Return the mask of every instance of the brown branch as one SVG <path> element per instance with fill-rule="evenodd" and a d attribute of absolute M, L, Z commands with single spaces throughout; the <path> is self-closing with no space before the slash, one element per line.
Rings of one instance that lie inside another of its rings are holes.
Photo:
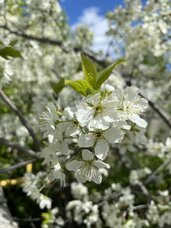
<path fill-rule="evenodd" d="M 12 172 L 12 171 L 25 166 L 30 163 L 32 163 L 38 160 L 36 159 L 37 158 L 25 161 L 20 162 L 16 164 L 3 169 L 0 169 L 0 174 L 4 174 Z"/>
<path fill-rule="evenodd" d="M 165 113 L 164 113 L 159 109 L 155 103 L 150 100 L 145 96 L 143 94 L 139 93 L 139 95 L 147 100 L 151 108 L 156 112 L 169 128 L 170 130 L 171 128 L 171 121 L 167 118 Z"/>
<path fill-rule="evenodd" d="M 33 130 L 29 125 L 27 121 L 18 109 L 11 101 L 1 89 L 0 92 L 0 96 L 1 98 L 8 107 L 18 116 L 21 122 L 25 127 L 29 133 L 33 140 L 37 151 L 40 151 L 40 143 L 37 138 Z"/>
<path fill-rule="evenodd" d="M 48 38 L 38 37 L 32 35 L 26 34 L 26 33 L 14 30 L 12 30 L 8 27 L 5 25 L 0 25 L 0 29 L 1 28 L 7 31 L 11 34 L 13 34 L 17 36 L 22 37 L 26 39 L 36 41 L 42 43 L 54 45 L 62 47 L 62 42 L 60 41 Z"/>
<path fill-rule="evenodd" d="M 4 145 L 9 147 L 13 149 L 15 149 L 31 156 L 39 158 L 40 157 L 38 153 L 36 153 L 32 150 L 29 149 L 25 147 L 20 145 L 17 143 L 10 142 L 10 141 L 4 138 L 0 138 L 0 145 Z"/>
<path fill-rule="evenodd" d="M 57 40 L 46 37 L 39 37 L 27 34 L 26 33 L 14 30 L 12 30 L 8 27 L 5 25 L 0 25 L 0 28 L 5 30 L 9 32 L 11 34 L 13 34 L 17 36 L 22 37 L 26 39 L 36 41 L 40 43 L 48 44 L 58 46 L 66 53 L 69 53 L 69 49 L 68 51 L 63 45 L 62 41 Z M 77 47 L 73 47 L 73 50 L 76 52 L 82 52 L 102 67 L 105 67 L 111 64 L 104 60 L 101 60 L 95 57 L 96 54 L 93 52 L 89 50 L 89 52 L 86 51 L 86 52 L 82 50 L 83 49 Z"/>

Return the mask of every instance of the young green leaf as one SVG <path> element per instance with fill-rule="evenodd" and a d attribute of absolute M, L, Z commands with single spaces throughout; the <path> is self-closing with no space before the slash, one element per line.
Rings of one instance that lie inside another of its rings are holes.
<path fill-rule="evenodd" d="M 78 80 L 76 81 L 66 80 L 65 83 L 66 84 L 70 86 L 77 92 L 83 95 L 83 96 L 87 96 L 87 95 L 95 93 L 94 92 L 94 90 L 89 83 L 85 80 Z"/>
<path fill-rule="evenodd" d="M 81 55 L 82 59 L 82 68 L 84 75 L 85 80 L 94 88 L 94 87 L 96 83 L 96 76 L 97 74 L 96 69 L 94 65 L 90 59 L 86 56 L 85 55 Z"/>
<path fill-rule="evenodd" d="M 126 61 L 126 60 L 122 58 L 122 59 L 117 60 L 116 62 L 97 73 L 97 77 L 96 84 L 94 88 L 96 89 L 100 89 L 101 85 L 108 79 L 113 70 L 114 69 L 119 65 L 125 63 Z"/>
<path fill-rule="evenodd" d="M 57 95 L 64 87 L 65 85 L 65 79 L 63 78 L 61 78 L 58 83 L 57 83 L 52 82 L 50 83 L 53 90 Z"/>
<path fill-rule="evenodd" d="M 1 56 L 6 59 L 9 59 L 9 57 L 17 58 L 21 58 L 22 57 L 20 52 L 12 47 L 8 46 L 6 47 L 4 47 L 0 49 L 0 56 Z"/>

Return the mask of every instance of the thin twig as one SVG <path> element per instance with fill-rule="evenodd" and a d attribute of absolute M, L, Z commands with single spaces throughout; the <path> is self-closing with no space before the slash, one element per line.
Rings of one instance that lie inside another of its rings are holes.
<path fill-rule="evenodd" d="M 149 207 L 149 205 L 143 204 L 141 205 L 137 205 L 132 207 L 132 210 L 136 211 L 135 210 L 145 209 Z"/>
<path fill-rule="evenodd" d="M 170 129 L 171 129 L 171 122 L 166 116 L 166 114 L 165 114 L 159 109 L 155 103 L 150 100 L 145 96 L 143 94 L 139 93 L 140 96 L 146 99 L 151 107 L 161 118 Z"/>
<path fill-rule="evenodd" d="M 166 167 L 171 161 L 171 158 L 170 158 L 168 159 L 164 162 L 164 163 L 151 173 L 150 177 L 149 175 L 148 178 L 144 181 L 144 185 L 145 184 L 151 183 L 149 182 L 152 181 L 160 171 Z"/>
<path fill-rule="evenodd" d="M 4 138 L 0 138 L 0 145 L 5 145 L 13 149 L 15 149 L 19 151 L 23 152 L 31 156 L 33 156 L 39 158 L 39 154 L 34 152 L 34 151 L 25 147 L 20 145 L 21 144 L 11 142 L 8 140 Z"/>
<path fill-rule="evenodd" d="M 36 161 L 38 159 L 34 158 L 36 159 L 33 159 L 25 161 L 20 162 L 16 164 L 3 169 L 0 169 L 0 174 L 4 174 L 12 172 L 12 171 L 25 166 L 30 163 L 32 163 Z"/>
<path fill-rule="evenodd" d="M 114 192 L 108 195 L 103 197 L 101 201 L 96 204 L 99 206 L 99 207 L 103 205 L 104 205 L 104 203 L 110 200 L 110 201 L 116 199 L 118 199 L 121 195 L 122 197 L 122 193 Z"/>
<path fill-rule="evenodd" d="M 40 151 L 40 143 L 35 134 L 33 130 L 29 125 L 26 119 L 25 118 L 18 109 L 11 101 L 1 89 L 0 91 L 0 96 L 1 98 L 6 104 L 19 118 L 21 122 L 25 127 L 29 133 L 33 140 L 37 151 Z"/>
<path fill-rule="evenodd" d="M 40 221 L 43 219 L 41 218 L 22 218 L 14 217 L 12 218 L 16 221 L 27 222 L 33 222 Z"/>
<path fill-rule="evenodd" d="M 26 33 L 14 30 L 12 30 L 8 27 L 5 25 L 0 25 L 0 29 L 1 28 L 7 31 L 12 34 L 16 35 L 17 36 L 23 37 L 23 38 L 35 41 L 39 41 L 38 42 L 47 44 L 56 45 L 62 47 L 62 42 L 60 41 L 48 38 L 38 37 L 32 35 L 26 34 Z"/>

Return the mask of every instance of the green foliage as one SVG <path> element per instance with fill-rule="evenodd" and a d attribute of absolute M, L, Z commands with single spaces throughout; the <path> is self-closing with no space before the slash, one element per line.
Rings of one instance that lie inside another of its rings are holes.
<path fill-rule="evenodd" d="M 52 218 L 51 212 L 49 211 L 50 212 L 45 212 L 41 213 L 41 215 L 43 219 L 42 224 L 49 224 Z"/>
<path fill-rule="evenodd" d="M 101 85 L 108 79 L 114 69 L 118 66 L 126 62 L 126 60 L 122 58 L 118 60 L 114 63 L 104 69 L 99 72 L 98 72 L 97 76 L 95 89 L 100 89 Z"/>
<path fill-rule="evenodd" d="M 72 80 L 67 80 L 65 81 L 66 85 L 70 85 L 74 90 L 84 96 L 86 96 L 90 94 L 93 94 L 95 91 L 89 83 L 88 81 L 84 80 L 70 81 Z"/>
<path fill-rule="evenodd" d="M 12 47 L 13 46 L 16 44 L 16 40 L 13 41 L 9 44 L 12 46 L 5 46 L 2 42 L 1 40 L 0 43 L 0 56 L 6 59 L 9 59 L 10 57 L 15 58 L 20 58 L 22 57 L 20 51 L 19 51 Z"/>
<path fill-rule="evenodd" d="M 82 68 L 84 75 L 85 80 L 90 83 L 90 85 L 94 88 L 96 84 L 96 80 L 97 74 L 95 66 L 92 62 L 87 56 L 83 55 L 81 55 L 82 59 Z"/>
<path fill-rule="evenodd" d="M 61 78 L 58 83 L 51 82 L 50 85 L 51 83 L 51 87 L 55 93 L 56 94 L 58 94 L 60 91 L 61 93 L 61 91 L 65 86 L 65 82 L 64 78 Z"/>
<path fill-rule="evenodd" d="M 81 55 L 82 59 L 82 68 L 84 75 L 84 80 L 70 81 L 72 80 L 66 80 L 66 85 L 70 85 L 75 91 L 83 95 L 84 96 L 98 92 L 98 91 L 102 85 L 109 77 L 112 72 L 117 66 L 126 62 L 126 60 L 122 58 L 118 60 L 114 63 L 108 67 L 104 69 L 99 72 L 96 71 L 96 67 L 88 57 L 84 55 Z"/>

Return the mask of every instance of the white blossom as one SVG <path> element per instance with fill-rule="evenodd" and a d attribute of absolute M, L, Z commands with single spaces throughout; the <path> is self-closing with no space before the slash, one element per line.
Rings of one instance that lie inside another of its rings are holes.
<path fill-rule="evenodd" d="M 85 186 L 81 183 L 77 183 L 73 182 L 71 185 L 71 190 L 72 194 L 75 199 L 80 199 L 87 195 L 88 194 L 88 190 L 86 186 Z"/>
<path fill-rule="evenodd" d="M 74 160 L 67 163 L 66 168 L 70 171 L 75 171 L 75 176 L 78 181 L 82 183 L 86 182 L 87 181 L 92 181 L 96 183 L 96 184 L 100 184 L 102 180 L 102 177 L 100 171 L 99 173 L 99 169 L 103 168 L 107 168 L 111 167 L 107 164 L 99 160 L 95 160 L 94 157 L 93 153 L 86 149 L 85 148 L 82 152 L 82 155 L 83 161 Z"/>
<path fill-rule="evenodd" d="M 139 116 L 144 112 L 144 111 L 147 107 L 147 102 L 144 98 L 140 98 L 138 94 L 138 89 L 134 87 L 129 87 L 125 90 L 124 94 L 121 90 L 117 90 L 116 93 L 117 98 L 118 96 L 118 107 L 117 109 L 120 115 L 122 120 L 130 120 L 134 123 L 136 123 L 139 127 L 146 128 L 147 126 L 147 122 Z"/>
<path fill-rule="evenodd" d="M 80 135 L 78 139 L 78 143 L 79 147 L 84 147 L 86 148 L 91 147 L 95 144 L 94 148 L 95 152 L 95 154 L 99 159 L 104 160 L 106 157 L 109 150 L 109 143 L 113 144 L 114 143 L 118 143 L 122 140 L 124 135 L 122 130 L 118 128 L 110 128 L 104 131 L 96 131 L 88 134 L 84 134 Z"/>
<path fill-rule="evenodd" d="M 85 103 L 84 103 L 79 106 L 78 105 L 78 110 L 76 113 L 77 120 L 79 121 L 80 125 L 84 127 L 85 126 L 87 125 L 89 129 L 100 129 L 104 130 L 108 128 L 110 125 L 110 123 L 114 122 L 117 118 L 117 114 L 115 110 L 116 103 L 116 99 L 112 96 L 110 95 L 104 98 L 103 97 L 102 98 L 100 93 L 97 93 L 96 95 L 90 96 L 86 99 L 85 98 Z"/>

